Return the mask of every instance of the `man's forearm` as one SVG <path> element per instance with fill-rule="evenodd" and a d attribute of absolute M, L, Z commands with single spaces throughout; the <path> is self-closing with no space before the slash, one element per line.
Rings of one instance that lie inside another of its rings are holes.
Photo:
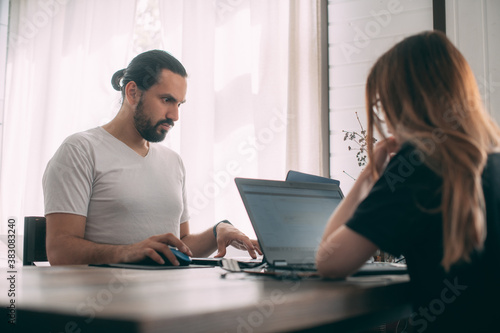
<path fill-rule="evenodd" d="M 126 253 L 125 249 L 126 245 L 119 245 L 99 244 L 74 236 L 60 236 L 55 239 L 47 241 L 47 255 L 51 265 L 64 265 L 87 264 L 95 264 L 116 263 L 126 261 Z"/>
<path fill-rule="evenodd" d="M 189 247 L 192 252 L 194 257 L 207 257 L 217 250 L 217 243 L 213 233 L 212 227 L 203 232 L 198 234 L 188 234 L 180 239 Z"/>

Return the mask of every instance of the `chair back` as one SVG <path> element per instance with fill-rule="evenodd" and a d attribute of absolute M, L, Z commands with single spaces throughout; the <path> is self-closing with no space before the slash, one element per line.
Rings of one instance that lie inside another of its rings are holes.
<path fill-rule="evenodd" d="M 33 216 L 27 216 L 24 221 L 23 262 L 24 266 L 34 265 L 34 262 L 48 261 L 46 250 L 46 221 L 45 217 Z"/>

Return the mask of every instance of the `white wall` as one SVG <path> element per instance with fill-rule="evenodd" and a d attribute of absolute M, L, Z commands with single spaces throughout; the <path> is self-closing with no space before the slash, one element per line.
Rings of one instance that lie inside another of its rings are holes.
<path fill-rule="evenodd" d="M 330 171 L 331 177 L 340 180 L 343 191 L 347 193 L 350 189 L 354 181 L 344 171 L 356 178 L 361 170 L 357 163 L 356 156 L 356 151 L 349 151 L 348 146 L 353 144 L 348 141 L 343 141 L 344 134 L 341 130 L 354 131 L 361 131 L 354 112 L 357 112 L 364 127 L 365 121 L 364 92 L 365 82 L 369 69 L 378 57 L 396 43 L 408 36 L 426 30 L 432 30 L 432 0 L 381 0 L 377 1 L 369 0 L 330 0 L 328 8 L 329 14 L 329 63 L 330 115 Z"/>
<path fill-rule="evenodd" d="M 446 30 L 449 37 L 464 55 L 474 71 L 483 99 L 485 106 L 499 124 L 500 122 L 500 62 L 499 58 L 500 50 L 500 1 L 496 0 L 446 0 Z"/>

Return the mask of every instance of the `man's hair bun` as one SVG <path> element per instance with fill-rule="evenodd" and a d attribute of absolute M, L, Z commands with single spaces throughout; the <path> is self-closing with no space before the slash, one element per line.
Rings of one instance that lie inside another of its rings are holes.
<path fill-rule="evenodd" d="M 114 73 L 112 77 L 111 82 L 113 88 L 118 91 L 121 91 L 121 87 L 122 89 L 120 82 L 124 75 L 125 71 L 125 69 L 121 69 Z"/>

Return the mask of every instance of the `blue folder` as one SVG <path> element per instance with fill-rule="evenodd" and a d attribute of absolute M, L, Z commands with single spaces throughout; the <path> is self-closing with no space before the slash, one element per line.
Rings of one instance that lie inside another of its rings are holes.
<path fill-rule="evenodd" d="M 287 174 L 286 181 L 301 182 L 323 183 L 328 183 L 335 184 L 339 186 L 340 185 L 340 181 L 338 180 L 320 176 L 305 173 L 292 170 L 290 170 Z"/>

